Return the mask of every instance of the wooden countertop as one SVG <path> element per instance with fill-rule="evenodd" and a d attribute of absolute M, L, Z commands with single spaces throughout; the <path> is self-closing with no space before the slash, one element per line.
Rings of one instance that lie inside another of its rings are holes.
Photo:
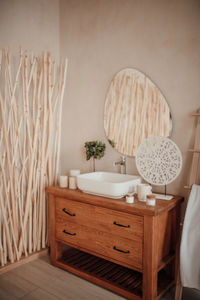
<path fill-rule="evenodd" d="M 156 199 L 156 207 L 147 206 L 145 202 L 142 202 L 135 199 L 135 202 L 131 204 L 125 203 L 125 197 L 120 199 L 115 199 L 107 198 L 99 196 L 87 194 L 79 190 L 74 190 L 66 188 L 61 188 L 57 186 L 51 186 L 46 188 L 46 192 L 55 196 L 67 198 L 72 200 L 81 202 L 89 204 L 107 208 L 124 212 L 131 214 L 146 215 L 156 216 L 166 211 L 169 211 L 179 203 L 185 199 L 181 196 L 176 196 L 171 200 L 164 200 Z"/>

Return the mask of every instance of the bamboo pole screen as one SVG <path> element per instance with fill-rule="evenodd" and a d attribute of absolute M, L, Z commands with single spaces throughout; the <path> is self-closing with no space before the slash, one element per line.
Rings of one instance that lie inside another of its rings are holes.
<path fill-rule="evenodd" d="M 59 170 L 62 107 L 67 68 L 67 59 L 64 64 L 57 66 L 55 61 L 51 58 L 50 53 L 45 53 L 40 57 L 29 55 L 27 51 L 23 53 L 21 49 L 18 62 L 15 57 L 11 57 L 10 52 L 6 49 L 0 50 L 0 266 L 3 266 L 10 262 L 12 263 L 20 259 L 23 255 L 27 256 L 31 253 L 45 248 L 48 242 L 47 233 L 47 205 L 45 195 L 45 185 L 56 184 Z"/>

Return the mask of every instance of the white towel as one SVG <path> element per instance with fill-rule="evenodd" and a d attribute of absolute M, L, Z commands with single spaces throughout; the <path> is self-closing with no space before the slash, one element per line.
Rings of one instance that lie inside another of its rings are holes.
<path fill-rule="evenodd" d="M 184 222 L 180 251 L 180 269 L 182 285 L 185 287 L 200 289 L 200 185 L 193 185 L 188 202 Z"/>

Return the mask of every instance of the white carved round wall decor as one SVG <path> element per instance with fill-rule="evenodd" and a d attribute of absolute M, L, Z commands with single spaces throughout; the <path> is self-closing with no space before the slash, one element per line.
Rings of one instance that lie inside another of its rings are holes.
<path fill-rule="evenodd" d="M 182 156 L 180 151 L 177 145 L 170 139 L 164 137 L 160 137 L 156 136 L 157 137 L 151 137 L 143 140 L 137 150 L 136 155 L 136 165 L 139 173 L 143 178 L 146 181 L 154 185 L 166 185 L 170 183 L 175 180 L 180 173 L 182 166 Z"/>

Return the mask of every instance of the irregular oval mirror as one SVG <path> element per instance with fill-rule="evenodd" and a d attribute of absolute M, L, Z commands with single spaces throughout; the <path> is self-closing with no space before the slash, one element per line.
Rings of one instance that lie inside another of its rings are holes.
<path fill-rule="evenodd" d="M 164 97 L 158 88 L 147 76 L 135 69 L 124 69 L 117 73 L 113 78 L 107 93 L 104 110 L 104 127 L 107 138 L 112 147 L 124 155 L 135 156 L 136 151 L 142 140 L 151 136 L 162 136 L 167 137 L 170 135 L 171 127 L 171 120 L 169 107 Z"/>

